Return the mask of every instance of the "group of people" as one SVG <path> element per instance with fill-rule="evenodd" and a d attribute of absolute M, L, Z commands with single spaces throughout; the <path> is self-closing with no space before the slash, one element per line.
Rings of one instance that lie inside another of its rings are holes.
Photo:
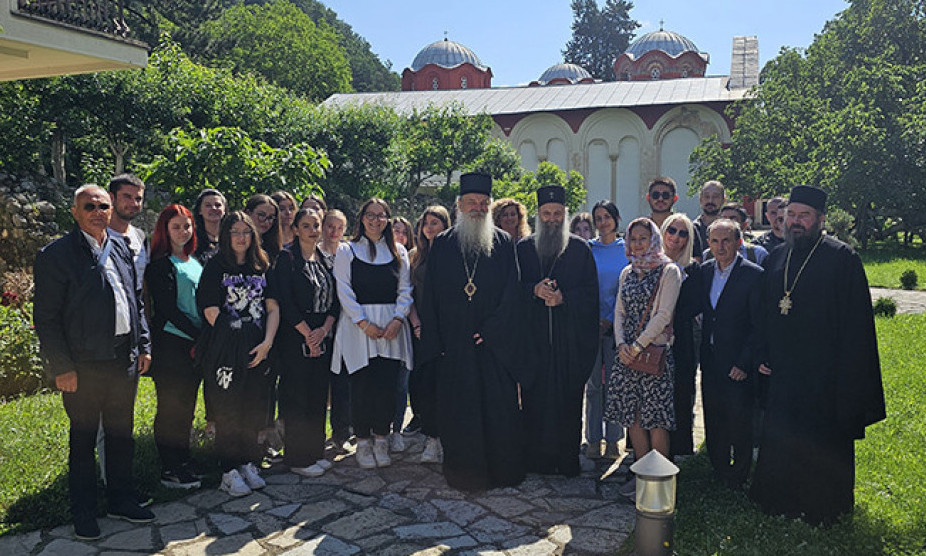
<path fill-rule="evenodd" d="M 628 448 L 640 456 L 654 449 L 668 457 L 691 454 L 695 372 L 701 366 L 707 453 L 721 483 L 741 489 L 752 467 L 754 436 L 762 439 L 750 492 L 765 510 L 826 523 L 852 508 L 853 441 L 885 414 L 870 300 L 856 253 L 821 230 L 827 201 L 822 190 L 801 185 L 769 205 L 768 249 L 745 244 L 747 214 L 737 205 L 726 205 L 721 183 L 709 181 L 701 190 L 702 213 L 695 221 L 670 209 L 678 198 L 671 178 L 657 178 L 649 184 L 650 217 L 636 218 L 622 232 L 619 208 L 606 199 L 570 221 L 562 186 L 540 187 L 534 232 L 522 204 L 507 198 L 492 203 L 492 178 L 481 173 L 462 174 L 454 217 L 442 206 L 427 207 L 415 224 L 392 215 L 388 202 L 374 197 L 362 204 L 346 241 L 347 216 L 313 195 L 300 203 L 288 192 L 252 196 L 241 211 L 231 211 L 221 191 L 201 191 L 192 209 L 170 203 L 159 215 L 150 240 L 129 222 L 141 211 L 145 185 L 132 174 L 115 176 L 108 189 L 86 184 L 74 194 L 75 230 L 45 247 L 35 261 L 35 321 L 45 368 L 61 391 L 70 422 L 69 480 L 75 535 L 87 539 L 98 538 L 94 449 L 99 432 L 109 515 L 141 523 L 154 518 L 135 492 L 131 478 L 133 405 L 139 374 L 152 374 L 158 399 L 154 430 L 165 486 L 199 488 L 201 474 L 190 458 L 190 433 L 200 383 L 226 493 L 240 497 L 266 485 L 259 472 L 268 427 L 284 431 L 283 463 L 295 474 L 318 478 L 334 465 L 325 453 L 355 437 L 357 464 L 363 469 L 390 466 L 390 453 L 405 449 L 401 433 L 409 398 L 415 427 L 426 437 L 421 463 L 440 463 L 449 486 L 469 492 L 519 484 L 528 472 L 577 476 L 586 458 L 617 457 L 617 441 L 628 431 Z M 330 415 L 332 437 L 326 447 L 326 415 Z M 634 480 L 620 489 L 632 497 Z"/>

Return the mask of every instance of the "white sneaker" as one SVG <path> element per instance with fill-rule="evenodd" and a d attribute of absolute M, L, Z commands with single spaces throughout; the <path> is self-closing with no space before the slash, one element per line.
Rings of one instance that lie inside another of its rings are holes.
<path fill-rule="evenodd" d="M 238 468 L 239 472 L 249 488 L 253 490 L 264 488 L 266 485 L 265 481 L 261 478 L 254 464 L 250 462 Z"/>
<path fill-rule="evenodd" d="M 315 462 L 315 466 L 316 465 L 326 471 L 331 469 L 333 467 L 333 463 L 329 460 L 325 459 L 320 459 Z"/>
<path fill-rule="evenodd" d="M 421 455 L 420 460 L 421 463 L 441 463 L 443 458 L 442 445 L 439 438 L 432 437 L 428 437 L 426 443 L 425 447 Z"/>
<path fill-rule="evenodd" d="M 373 449 L 370 439 L 360 439 L 357 444 L 356 454 L 355 456 L 359 467 L 366 469 L 376 468 L 377 464 L 375 457 L 374 459 Z"/>
<path fill-rule="evenodd" d="M 389 440 L 385 437 L 378 437 L 374 439 L 373 454 L 375 461 L 377 467 L 386 467 L 391 465 L 391 459 L 389 455 Z"/>
<path fill-rule="evenodd" d="M 390 451 L 395 453 L 399 453 L 405 451 L 406 445 L 403 437 L 401 433 L 392 433 L 389 438 L 390 444 Z"/>
<path fill-rule="evenodd" d="M 323 475 L 326 470 L 320 466 L 317 463 L 306 467 L 294 467 L 290 468 L 290 472 L 306 477 L 319 477 Z"/>
<path fill-rule="evenodd" d="M 220 489 L 225 492 L 234 497 L 244 496 L 252 493 L 252 491 L 245 482 L 237 470 L 234 469 L 223 474 Z"/>

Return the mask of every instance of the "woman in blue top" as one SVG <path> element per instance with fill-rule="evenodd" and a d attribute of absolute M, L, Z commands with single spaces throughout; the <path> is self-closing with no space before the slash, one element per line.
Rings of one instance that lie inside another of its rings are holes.
<path fill-rule="evenodd" d="M 623 428 L 615 422 L 603 423 L 603 409 L 605 390 L 613 365 L 615 354 L 612 319 L 614 314 L 619 278 L 622 270 L 628 263 L 624 240 L 618 237 L 620 214 L 615 204 L 609 200 L 602 200 L 595 204 L 592 213 L 598 237 L 589 242 L 598 272 L 600 323 L 600 348 L 590 377 L 586 386 L 586 422 L 585 439 L 587 443 L 586 456 L 590 458 L 600 458 L 602 437 L 607 441 L 605 456 L 614 458 L 618 456 L 617 443 L 623 436 Z"/>
<path fill-rule="evenodd" d="M 193 214 L 184 206 L 172 204 L 162 210 L 155 226 L 151 250 L 151 261 L 146 270 L 147 287 L 152 299 L 152 374 L 157 394 L 157 408 L 154 424 L 154 435 L 162 466 L 161 483 L 168 488 L 197 488 L 202 485 L 190 470 L 190 433 L 201 375 L 195 370 L 191 350 L 203 324 L 196 303 L 196 292 L 203 266 L 192 256 L 197 246 Z"/>

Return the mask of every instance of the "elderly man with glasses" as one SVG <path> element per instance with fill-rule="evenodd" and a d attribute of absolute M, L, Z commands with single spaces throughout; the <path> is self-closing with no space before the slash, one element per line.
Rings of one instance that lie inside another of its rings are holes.
<path fill-rule="evenodd" d="M 94 448 L 98 425 L 102 421 L 105 437 L 108 516 L 137 523 L 150 522 L 155 518 L 149 510 L 139 507 L 133 487 L 132 466 L 134 443 L 132 436 L 134 403 L 138 376 L 147 371 L 151 361 L 149 334 L 143 315 L 143 305 L 132 255 L 122 236 L 109 230 L 113 208 L 111 196 L 98 185 L 85 185 L 76 190 L 71 211 L 77 224 L 71 232 L 43 248 L 36 258 L 34 320 L 40 343 L 40 354 L 46 371 L 61 392 L 64 406 L 70 421 L 69 446 L 69 484 L 75 537 L 88 540 L 99 538 L 100 530 L 97 521 L 97 484 Z"/>

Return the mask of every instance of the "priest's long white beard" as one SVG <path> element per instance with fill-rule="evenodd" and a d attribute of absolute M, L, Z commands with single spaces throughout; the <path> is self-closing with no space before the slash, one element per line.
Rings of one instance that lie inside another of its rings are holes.
<path fill-rule="evenodd" d="M 456 213 L 456 222 L 455 226 L 458 231 L 458 238 L 464 255 L 470 256 L 479 255 L 491 256 L 493 250 L 494 228 L 493 222 L 488 214 L 472 215 L 464 212 L 457 208 Z"/>
<path fill-rule="evenodd" d="M 562 222 L 550 222 L 546 223 L 542 222 L 539 215 L 536 217 L 534 234 L 536 249 L 542 261 L 549 261 L 559 256 L 566 248 L 568 244 L 569 234 L 567 223 L 569 216 L 567 211 Z"/>

